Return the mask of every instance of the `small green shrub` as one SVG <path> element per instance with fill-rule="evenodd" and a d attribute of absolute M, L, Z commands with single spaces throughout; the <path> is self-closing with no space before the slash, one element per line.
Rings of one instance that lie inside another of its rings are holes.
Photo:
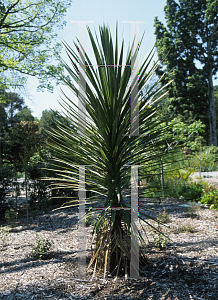
<path fill-rule="evenodd" d="M 172 170 L 168 171 L 166 175 L 164 177 L 164 186 L 166 197 L 178 197 L 179 199 L 179 192 L 186 186 L 190 184 L 190 176 L 193 172 L 191 168 L 189 167 L 188 166 L 187 170 L 181 169 Z M 178 168 L 177 164 L 176 166 L 175 164 L 175 168 Z"/>
<path fill-rule="evenodd" d="M 47 239 L 45 239 L 39 238 L 38 234 L 36 234 L 36 243 L 34 245 L 30 245 L 32 246 L 32 250 L 31 253 L 34 259 L 41 259 L 45 258 L 45 256 L 50 249 L 52 245 L 54 242 Z"/>
<path fill-rule="evenodd" d="M 155 230 L 151 228 L 149 228 L 149 230 L 153 236 L 154 242 L 155 247 L 156 247 L 160 250 L 161 250 L 165 249 L 168 241 L 170 240 L 168 236 L 168 230 L 166 230 L 159 222 L 157 218 L 158 224 L 158 226 L 157 230 Z"/>
<path fill-rule="evenodd" d="M 199 202 L 203 204 L 210 205 L 210 208 L 213 209 L 218 209 L 218 190 L 213 190 L 215 191 L 209 191 L 203 194 Z"/>
<path fill-rule="evenodd" d="M 206 183 L 204 186 L 203 191 L 202 190 L 203 194 L 206 194 L 212 191 L 216 191 L 217 190 L 214 186 L 209 184 L 210 183 Z"/>
<path fill-rule="evenodd" d="M 0 235 L 3 246 L 7 245 L 6 244 L 6 240 L 9 233 L 9 230 L 4 228 L 5 227 L 1 226 Z"/>
<path fill-rule="evenodd" d="M 164 207 L 163 212 L 160 212 L 157 218 L 157 220 L 163 223 L 169 223 L 170 222 L 170 218 L 166 212 Z"/>
<path fill-rule="evenodd" d="M 218 205 L 216 204 L 212 204 L 210 207 L 210 209 L 214 209 L 214 210 L 218 209 Z"/>
<path fill-rule="evenodd" d="M 195 227 L 190 225 L 190 224 L 186 225 L 181 226 L 174 230 L 174 233 L 181 233 L 188 232 L 192 233 L 196 232 L 196 228 Z"/>
<path fill-rule="evenodd" d="M 154 239 L 155 246 L 160 250 L 162 250 L 166 248 L 166 246 L 167 240 L 165 236 L 163 236 L 160 232 Z"/>
<path fill-rule="evenodd" d="M 184 197 L 184 200 L 194 201 L 198 201 L 201 197 L 204 188 L 206 183 L 200 182 L 193 182 L 195 183 L 187 184 L 186 184 L 178 189 L 177 192 L 177 197 L 180 198 L 181 196 Z"/>

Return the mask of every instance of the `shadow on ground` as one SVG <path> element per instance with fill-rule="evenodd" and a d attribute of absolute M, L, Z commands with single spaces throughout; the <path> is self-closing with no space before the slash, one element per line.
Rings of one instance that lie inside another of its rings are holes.
<path fill-rule="evenodd" d="M 48 285 L 43 287 L 39 282 L 32 286 L 28 286 L 28 292 L 21 287 L 10 292 L 0 293 L 0 299 L 10 300 L 19 299 L 97 299 L 147 299 L 155 300 L 164 299 L 179 299 L 183 300 L 190 299 L 218 299 L 217 280 L 217 265 L 201 264 L 193 262 L 183 260 L 177 257 L 169 257 L 165 256 L 157 260 L 153 259 L 149 261 L 140 271 L 140 279 L 129 279 L 125 281 L 123 277 L 119 277 L 116 281 L 110 276 L 107 283 L 101 280 L 102 276 L 91 281 L 90 278 L 79 280 L 75 278 L 69 278 L 68 282 L 60 282 L 60 279 L 52 282 Z"/>

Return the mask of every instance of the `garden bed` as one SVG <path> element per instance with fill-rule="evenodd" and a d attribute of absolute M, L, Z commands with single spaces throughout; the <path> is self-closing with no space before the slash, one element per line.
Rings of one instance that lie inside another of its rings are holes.
<path fill-rule="evenodd" d="M 91 271 L 87 271 L 87 278 L 78 281 L 77 256 L 77 221 L 78 209 L 67 209 L 40 215 L 33 220 L 29 228 L 23 225 L 26 219 L 21 219 L 19 224 L 9 234 L 6 247 L 0 249 L 0 299 L 134 299 L 218 299 L 218 211 L 214 211 L 204 207 L 198 207 L 196 212 L 191 215 L 187 208 L 180 205 L 185 203 L 174 199 L 167 199 L 159 205 L 148 201 L 142 203 L 141 208 L 148 206 L 161 211 L 165 210 L 170 219 L 168 231 L 171 241 L 166 244 L 166 249 L 158 250 L 154 243 L 148 244 L 145 250 L 147 257 L 147 265 L 140 269 L 140 280 L 130 279 L 126 280 L 122 277 L 116 280 L 109 276 L 107 283 L 103 281 L 103 274 L 91 280 Z M 55 242 L 46 258 L 41 261 L 31 258 L 31 246 L 35 241 L 36 232 L 42 237 Z M 88 246 L 90 246 L 92 228 L 87 226 Z M 88 263 L 91 252 L 89 247 L 86 254 Z M 152 240 L 152 233 L 147 229 L 148 234 Z"/>

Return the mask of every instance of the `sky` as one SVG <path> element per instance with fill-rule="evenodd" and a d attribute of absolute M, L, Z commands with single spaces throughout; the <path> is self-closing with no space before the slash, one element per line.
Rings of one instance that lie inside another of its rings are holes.
<path fill-rule="evenodd" d="M 119 41 L 123 39 L 127 48 L 129 46 L 131 33 L 131 24 L 125 22 L 135 21 L 139 22 L 139 38 L 141 38 L 144 31 L 143 43 L 139 52 L 139 56 L 143 58 L 150 52 L 155 43 L 154 26 L 154 19 L 157 15 L 160 21 L 165 25 L 164 8 L 167 0 L 102 0 L 95 0 L 91 1 L 87 0 L 73 0 L 71 7 L 69 8 L 65 17 L 66 25 L 60 33 L 60 40 L 62 39 L 66 41 L 69 45 L 73 47 L 73 41 L 75 41 L 79 34 L 77 21 L 91 21 L 94 23 L 87 23 L 93 33 L 98 30 L 99 26 L 104 24 L 109 25 L 111 32 L 113 38 L 115 35 L 116 21 L 118 24 L 118 31 Z M 63 95 L 60 88 L 55 88 L 53 93 L 45 91 L 43 92 L 37 92 L 38 79 L 33 78 L 29 78 L 26 89 L 24 94 L 20 95 L 24 98 L 26 104 L 31 110 L 33 115 L 39 119 L 40 119 L 43 110 L 52 108 L 60 111 L 64 111 L 58 102 Z M 86 45 L 85 50 L 90 57 L 92 57 L 90 54 L 91 49 L 89 44 L 88 35 L 87 33 L 85 37 Z M 64 90 L 77 104 L 77 99 L 64 88 Z M 61 56 L 66 62 L 68 61 L 64 49 L 61 54 Z M 218 79 L 213 83 L 218 85 Z"/>

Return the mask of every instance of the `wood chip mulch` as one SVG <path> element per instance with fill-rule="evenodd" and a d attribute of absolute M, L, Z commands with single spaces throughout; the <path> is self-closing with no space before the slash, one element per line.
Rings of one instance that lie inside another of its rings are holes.
<path fill-rule="evenodd" d="M 103 280 L 103 274 L 92 279 L 92 270 L 87 271 L 87 278 L 78 279 L 77 255 L 77 231 L 78 209 L 64 209 L 41 215 L 32 220 L 29 229 L 24 224 L 25 220 L 21 219 L 9 233 L 6 246 L 0 245 L 0 299 L 10 300 L 19 299 L 129 299 L 147 299 L 151 300 L 162 299 L 179 299 L 183 300 L 190 299 L 218 299 L 218 211 L 214 211 L 204 207 L 198 207 L 194 213 L 189 211 L 187 207 L 179 206 L 185 203 L 176 199 L 166 199 L 160 205 L 145 201 L 141 209 L 145 209 L 147 205 L 160 211 L 165 210 L 170 219 L 166 229 L 171 239 L 166 245 L 166 249 L 158 250 L 152 241 L 153 235 L 148 228 L 144 227 L 152 242 L 145 248 L 148 263 L 140 269 L 140 279 L 127 279 L 120 277 L 116 279 L 109 275 L 107 282 Z M 53 240 L 54 244 L 44 260 L 34 260 L 31 256 L 31 244 L 34 244 L 36 232 L 41 237 Z M 88 248 L 86 255 L 88 263 L 91 256 L 90 246 L 92 228 L 87 226 Z"/>

